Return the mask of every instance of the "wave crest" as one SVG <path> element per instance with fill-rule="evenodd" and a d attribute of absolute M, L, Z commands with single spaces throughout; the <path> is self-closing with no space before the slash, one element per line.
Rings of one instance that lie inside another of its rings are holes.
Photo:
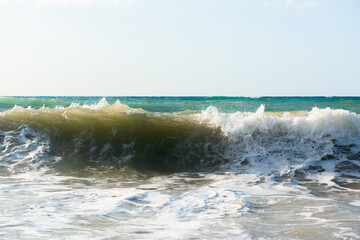
<path fill-rule="evenodd" d="M 352 138 L 359 139 L 360 133 L 360 117 L 354 113 L 345 110 L 339 109 L 334 110 L 329 108 L 321 109 L 315 107 L 309 112 L 302 111 L 300 112 L 275 112 L 265 113 L 265 105 L 261 105 L 256 112 L 246 112 L 224 113 L 219 112 L 217 108 L 213 106 L 209 107 L 198 116 L 201 121 L 205 121 L 215 126 L 221 127 L 224 133 L 233 137 L 255 133 L 259 133 L 268 134 L 276 132 L 280 134 L 291 134 L 304 137 L 319 138 L 330 135 L 335 138 Z"/>
<path fill-rule="evenodd" d="M 345 110 L 339 110 L 313 108 L 311 112 L 265 112 L 265 106 L 261 105 L 256 112 L 221 113 L 216 107 L 210 107 L 198 114 L 175 114 L 152 113 L 139 109 L 134 109 L 119 102 L 109 105 L 104 97 L 98 104 L 90 105 L 71 104 L 68 108 L 59 107 L 52 109 L 43 107 L 39 109 L 16 107 L 0 114 L 0 130 L 4 136 L 11 134 L 12 138 L 3 137 L 2 142 L 3 147 L 7 144 L 13 147 L 11 151 L 20 151 L 16 144 L 10 144 L 17 138 L 32 138 L 41 136 L 41 140 L 35 141 L 33 145 L 49 146 L 41 153 L 46 155 L 54 161 L 48 161 L 58 169 L 70 171 L 99 166 L 133 166 L 137 168 L 168 172 L 179 171 L 205 170 L 213 167 L 235 171 L 241 171 L 261 173 L 286 172 L 293 168 L 300 169 L 307 166 L 309 161 L 315 162 L 325 158 L 339 160 L 351 155 L 356 157 L 360 140 L 360 116 Z M 10 162 L 11 154 L 0 153 L 1 162 Z M 31 129 L 35 134 L 22 134 L 23 129 Z M 346 154 L 338 146 L 351 146 Z M 38 157 L 31 160 L 39 162 Z"/>

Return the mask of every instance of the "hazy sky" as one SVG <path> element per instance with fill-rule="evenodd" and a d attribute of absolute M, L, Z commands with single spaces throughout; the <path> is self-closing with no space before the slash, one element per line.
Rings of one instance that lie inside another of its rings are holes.
<path fill-rule="evenodd" d="M 249 96 L 278 95 L 360 95 L 360 0 L 279 0 L 275 1 L 249 0 L 106 0 L 0 0 L 0 95 L 193 95 L 226 95 Z"/>

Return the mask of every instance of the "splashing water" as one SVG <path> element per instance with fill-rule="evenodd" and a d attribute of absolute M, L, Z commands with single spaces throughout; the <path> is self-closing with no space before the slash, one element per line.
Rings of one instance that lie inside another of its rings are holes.
<path fill-rule="evenodd" d="M 245 98 L 220 98 L 216 99 L 200 98 L 179 99 L 159 98 L 130 98 L 110 103 L 104 98 L 92 105 L 80 98 L 57 98 L 21 98 L 20 104 L 3 111 L 0 116 L 0 236 L 9 239 L 26 238 L 49 239 L 147 238 L 156 239 L 213 238 L 252 239 L 343 239 L 360 238 L 359 224 L 360 170 L 360 116 L 348 110 L 314 107 L 310 110 L 299 107 L 281 111 L 265 111 L 265 105 L 271 109 L 277 106 L 279 99 Z M 252 104 L 257 103 L 258 108 L 253 111 L 241 111 L 239 100 Z M 285 99 L 285 105 L 292 106 L 301 101 L 311 103 L 311 99 Z M 348 99 L 331 100 L 331 104 L 349 106 Z M 0 107 L 14 101 L 14 98 L 0 98 Z M 178 102 L 187 109 L 172 111 Z M 26 101 L 30 104 L 36 102 L 36 106 L 26 107 Z M 319 105 L 317 101 L 313 100 L 313 106 Z"/>

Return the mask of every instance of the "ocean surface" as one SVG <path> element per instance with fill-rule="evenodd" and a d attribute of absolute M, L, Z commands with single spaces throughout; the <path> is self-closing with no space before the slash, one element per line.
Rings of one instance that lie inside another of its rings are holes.
<path fill-rule="evenodd" d="M 0 97 L 0 239 L 227 239 L 360 239 L 360 97 L 105 97 Z"/>

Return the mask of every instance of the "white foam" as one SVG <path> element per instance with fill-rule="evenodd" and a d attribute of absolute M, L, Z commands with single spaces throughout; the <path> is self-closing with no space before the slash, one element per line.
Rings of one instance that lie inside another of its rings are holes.
<path fill-rule="evenodd" d="M 224 134 L 231 140 L 225 152 L 226 159 L 230 159 L 230 163 L 224 165 L 222 169 L 229 171 L 260 175 L 280 177 L 289 174 L 293 176 L 295 171 L 305 169 L 315 162 L 320 161 L 323 156 L 334 154 L 334 138 L 337 142 L 349 144 L 353 143 L 360 144 L 360 117 L 355 114 L 348 111 L 339 109 L 335 110 L 328 108 L 323 109 L 313 108 L 309 113 L 265 113 L 265 105 L 261 105 L 256 112 L 246 112 L 222 113 L 216 108 L 212 106 L 207 109 L 197 116 L 199 120 L 220 128 Z M 336 161 L 322 161 L 318 165 L 325 169 L 325 173 L 310 172 L 307 176 L 315 182 L 325 184 L 329 187 L 337 185 L 332 180 L 339 175 L 335 168 Z M 246 160 L 247 164 L 241 164 Z"/>
<path fill-rule="evenodd" d="M 219 126 L 227 134 L 232 136 L 240 134 L 252 134 L 257 132 L 268 133 L 275 133 L 292 134 L 304 136 L 320 138 L 326 135 L 330 135 L 336 138 L 345 137 L 354 137 L 359 139 L 360 132 L 360 117 L 354 113 L 341 109 L 333 110 L 329 108 L 321 109 L 315 107 L 308 113 L 304 116 L 299 116 L 289 113 L 278 114 L 278 116 L 268 115 L 265 112 L 265 106 L 261 104 L 255 113 L 247 112 L 221 113 L 216 107 L 210 106 L 198 116 L 201 121 L 207 121 L 216 126 Z"/>
<path fill-rule="evenodd" d="M 96 110 L 101 109 L 105 107 L 109 106 L 108 102 L 107 102 L 105 97 L 103 97 L 98 103 L 89 105 L 88 104 L 84 104 L 82 105 L 78 103 L 70 103 L 72 104 L 68 107 L 71 108 L 80 108 Z"/>
<path fill-rule="evenodd" d="M 351 205 L 358 206 L 360 207 L 360 200 L 358 200 L 350 202 Z"/>

